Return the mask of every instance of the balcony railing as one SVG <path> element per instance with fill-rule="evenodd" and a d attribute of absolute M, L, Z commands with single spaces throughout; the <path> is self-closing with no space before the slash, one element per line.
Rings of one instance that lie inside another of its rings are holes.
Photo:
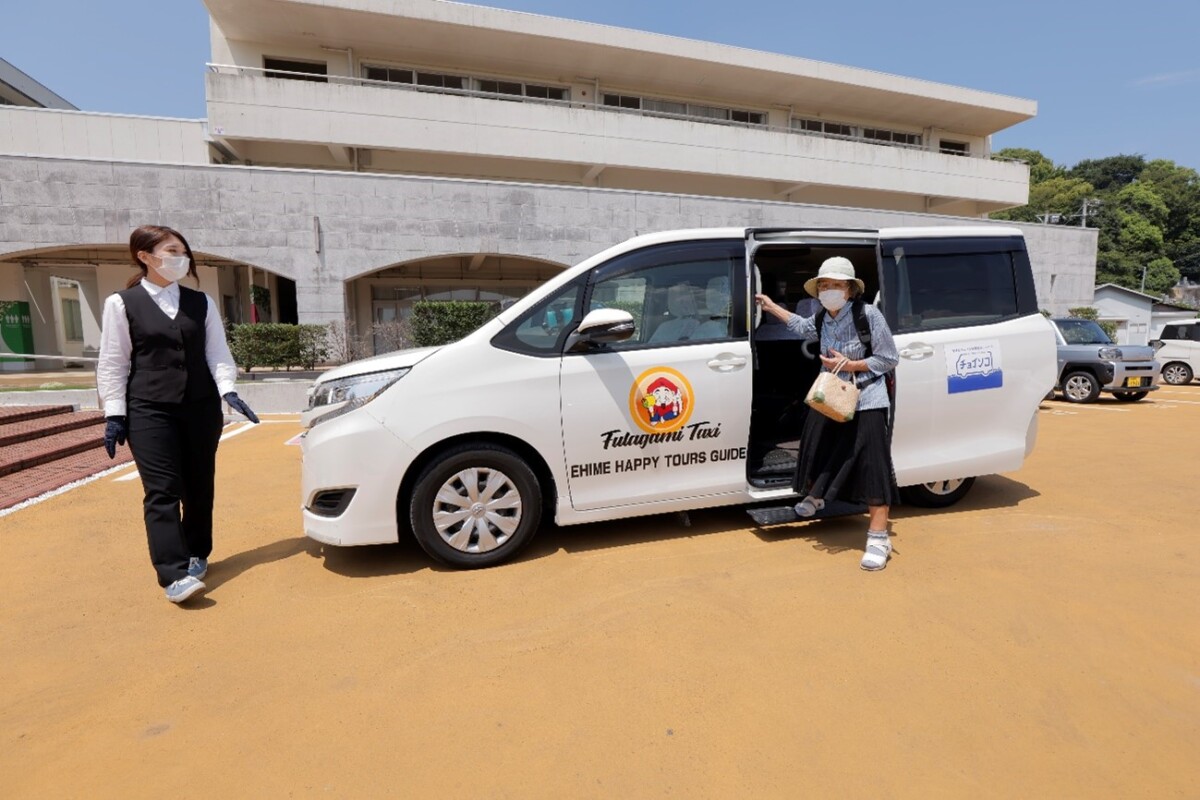
<path fill-rule="evenodd" d="M 690 122 L 790 134 L 800 136 L 846 141 L 877 146 L 938 153 L 937 148 L 922 145 L 883 141 L 858 134 L 848 135 L 753 123 L 614 106 L 570 100 L 560 100 L 502 93 L 376 80 L 366 78 L 334 75 L 318 75 L 306 72 L 290 72 L 282 70 L 209 63 L 206 67 L 210 73 L 246 77 L 268 77 L 312 82 L 316 81 L 339 85 L 381 88 L 400 91 L 439 94 L 578 109 L 585 109 L 616 114 Z M 955 154 L 972 158 L 983 158 L 975 153 Z"/>

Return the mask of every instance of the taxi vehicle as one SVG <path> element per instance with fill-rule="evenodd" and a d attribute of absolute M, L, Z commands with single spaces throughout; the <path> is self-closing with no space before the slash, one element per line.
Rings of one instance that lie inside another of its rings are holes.
<path fill-rule="evenodd" d="M 543 517 L 564 525 L 789 498 L 803 420 L 803 396 L 821 367 L 814 347 L 762 315 L 752 300 L 756 291 L 804 308 L 803 285 L 831 255 L 849 258 L 895 335 L 899 356 L 892 453 L 898 482 L 909 503 L 947 507 L 967 495 L 976 476 L 1017 470 L 1035 443 L 1038 405 L 1056 381 L 1055 335 L 1040 312 L 1022 232 L 998 225 L 883 229 L 713 229 L 673 231 L 638 236 L 571 267 L 454 344 L 380 355 L 334 369 L 315 382 L 304 418 L 302 496 L 304 531 L 313 540 L 340 546 L 388 543 L 412 534 L 428 555 L 458 568 L 484 567 L 512 558 L 534 536 Z"/>

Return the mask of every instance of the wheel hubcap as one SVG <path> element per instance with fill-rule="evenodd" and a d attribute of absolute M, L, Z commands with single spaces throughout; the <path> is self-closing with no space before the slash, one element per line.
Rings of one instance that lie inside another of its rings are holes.
<path fill-rule="evenodd" d="M 947 480 L 934 482 L 924 484 L 924 487 L 933 494 L 942 496 L 951 494 L 963 485 L 965 479 L 951 479 Z"/>
<path fill-rule="evenodd" d="M 465 553 L 485 553 L 503 545 L 517 531 L 522 515 L 522 506 L 520 494 L 512 480 L 502 472 L 488 468 L 473 468 L 460 471 L 445 481 L 436 494 L 432 510 L 433 523 L 441 538 L 453 548 Z"/>
<path fill-rule="evenodd" d="M 1186 382 L 1186 374 L 1183 368 L 1177 366 L 1167 367 L 1164 373 L 1164 377 L 1167 382 L 1174 384 L 1181 384 Z"/>
<path fill-rule="evenodd" d="M 1091 388 L 1090 382 L 1083 378 L 1073 377 L 1068 380 L 1065 387 L 1065 391 L 1071 398 L 1076 400 L 1085 398 L 1090 394 Z"/>

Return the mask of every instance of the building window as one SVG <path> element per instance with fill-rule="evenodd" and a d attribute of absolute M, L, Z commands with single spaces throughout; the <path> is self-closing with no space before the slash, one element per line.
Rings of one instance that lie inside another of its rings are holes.
<path fill-rule="evenodd" d="M 327 63 L 320 62 L 299 61 L 268 57 L 264 57 L 264 65 L 266 77 L 319 82 L 327 82 Z M 279 70 L 279 72 L 272 72 L 272 70 Z"/>
<path fill-rule="evenodd" d="M 940 152 L 951 155 L 964 156 L 969 156 L 969 143 L 941 140 L 940 143 Z"/>
<path fill-rule="evenodd" d="M 606 93 L 603 97 L 603 104 L 607 106 L 624 108 L 629 109 L 641 109 L 641 98 L 633 96 L 626 96 Z"/>
<path fill-rule="evenodd" d="M 870 140 L 888 142 L 905 145 L 920 146 L 922 139 L 921 135 L 887 130 L 883 129 L 872 129 L 868 128 L 863 130 L 863 137 Z"/>
<path fill-rule="evenodd" d="M 561 87 L 556 87 L 526 84 L 525 89 L 525 96 L 543 99 L 560 100 L 567 100 L 567 90 Z"/>
<path fill-rule="evenodd" d="M 67 342 L 82 342 L 84 338 L 80 302 L 74 299 L 62 299 L 61 303 L 64 335 Z"/>
<path fill-rule="evenodd" d="M 686 103 L 663 100 L 654 100 L 648 99 L 643 101 L 643 108 L 648 111 L 665 114 L 670 114 L 682 116 L 687 116 L 688 112 L 688 106 Z"/>
<path fill-rule="evenodd" d="M 407 84 L 412 84 L 414 81 L 414 74 L 413 70 L 407 69 L 399 69 L 387 67 L 367 66 L 364 69 L 366 78 L 371 80 Z"/>
<path fill-rule="evenodd" d="M 478 83 L 479 91 L 497 94 L 503 94 L 519 96 L 524 96 L 523 85 L 517 82 L 512 82 L 489 80 L 480 80 Z"/>
<path fill-rule="evenodd" d="M 423 72 L 418 72 L 416 75 L 416 84 L 423 86 L 462 90 L 466 88 L 466 79 L 460 76 L 437 73 Z"/>
<path fill-rule="evenodd" d="M 794 129 L 830 135 L 851 137 L 855 135 L 855 129 L 849 125 L 821 120 L 803 119 L 792 119 L 791 125 Z"/>
<path fill-rule="evenodd" d="M 764 125 L 764 114 L 757 112 L 731 110 L 730 115 L 731 121 L 738 122 L 754 125 Z"/>

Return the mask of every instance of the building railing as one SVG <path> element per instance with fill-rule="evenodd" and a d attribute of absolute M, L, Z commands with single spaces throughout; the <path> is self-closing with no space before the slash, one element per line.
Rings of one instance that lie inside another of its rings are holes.
<path fill-rule="evenodd" d="M 291 72 L 275 68 L 265 68 L 209 63 L 206 68 L 210 73 L 246 77 L 266 77 L 341 85 L 372 87 L 403 91 L 449 95 L 576 109 L 586 109 L 611 113 L 707 124 L 853 142 L 877 146 L 936 153 L 940 149 L 927 145 L 884 141 L 857 134 L 849 135 L 799 129 L 795 127 L 751 123 L 605 105 L 601 103 L 551 99 L 476 90 L 423 85 L 337 75 L 323 75 L 305 72 Z M 965 153 L 953 157 L 986 158 L 981 154 Z M 994 158 L 991 160 L 1010 161 L 1015 160 Z"/>

